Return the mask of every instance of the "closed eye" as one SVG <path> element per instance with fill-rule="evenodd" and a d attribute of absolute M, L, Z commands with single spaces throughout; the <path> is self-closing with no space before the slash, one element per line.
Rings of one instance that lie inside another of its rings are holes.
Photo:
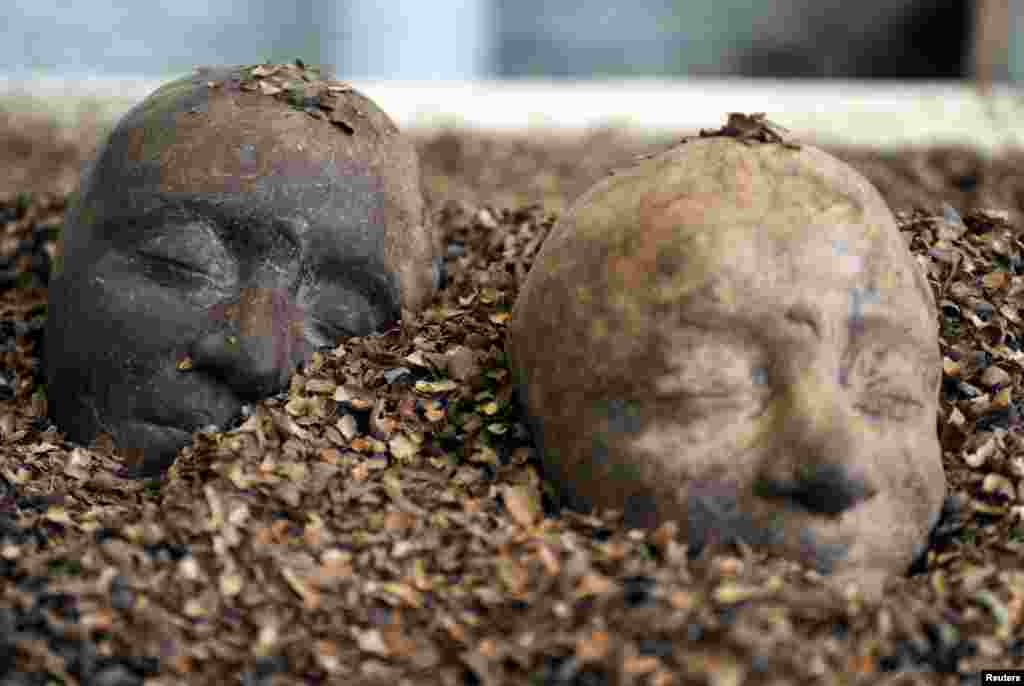
<path fill-rule="evenodd" d="M 694 417 L 718 414 L 723 419 L 734 417 L 739 413 L 746 417 L 755 418 L 763 414 L 768 409 L 772 393 L 769 388 L 754 386 L 727 386 L 723 384 L 715 388 L 706 390 L 694 390 L 660 397 L 658 402 L 674 407 L 684 406 L 688 408 L 687 414 Z"/>
<path fill-rule="evenodd" d="M 183 278 L 193 281 L 201 279 L 212 283 L 212 279 L 207 273 L 193 265 L 183 261 L 161 255 L 156 255 L 140 252 L 139 254 L 146 260 L 149 272 L 160 280 L 179 279 Z"/>
<path fill-rule="evenodd" d="M 870 389 L 864 394 L 867 399 L 856 404 L 854 408 L 872 417 L 885 417 L 900 421 L 905 421 L 915 417 L 924 404 L 910 394 L 897 392 L 887 392 Z"/>
<path fill-rule="evenodd" d="M 878 344 L 855 349 L 852 363 L 843 367 L 840 380 L 843 385 L 849 385 L 857 400 L 855 407 L 858 411 L 875 418 L 882 417 L 898 421 L 905 421 L 915 418 L 925 406 L 920 392 L 926 391 L 928 383 L 927 376 L 921 373 L 922 363 L 912 350 L 905 346 L 885 347 Z"/>
<path fill-rule="evenodd" d="M 232 285 L 237 279 L 235 261 L 215 232 L 204 224 L 192 222 L 179 226 L 173 224 L 161 227 L 160 231 L 144 236 L 140 242 L 134 245 L 134 254 L 143 259 L 149 271 L 159 278 L 173 276 L 194 281 L 201 278 L 215 285 L 224 286 Z"/>

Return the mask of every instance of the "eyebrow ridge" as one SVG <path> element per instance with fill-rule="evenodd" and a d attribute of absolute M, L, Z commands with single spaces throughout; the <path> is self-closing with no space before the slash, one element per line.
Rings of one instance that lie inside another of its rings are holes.
<path fill-rule="evenodd" d="M 857 322 L 861 323 L 859 334 L 863 334 L 868 328 L 881 329 L 898 337 L 903 341 L 914 344 L 922 348 L 930 347 L 930 343 L 926 341 L 909 327 L 902 327 L 895 324 L 888 319 L 878 314 L 862 314 L 855 318 L 847 318 L 848 323 Z"/>
<path fill-rule="evenodd" d="M 238 223 L 238 219 L 227 214 L 233 210 L 237 210 L 240 203 L 235 199 L 230 199 L 227 203 L 204 197 L 190 197 L 182 198 L 164 193 L 157 193 L 164 203 L 143 215 L 148 225 L 153 220 L 176 221 L 185 220 L 191 222 L 201 219 L 206 219 L 203 224 L 214 231 L 225 244 L 240 240 L 238 236 L 232 235 L 231 228 Z M 266 226 L 301 254 L 303 253 L 303 243 L 299 236 L 288 223 L 272 217 L 261 225 Z M 193 216 L 197 212 L 202 212 L 203 217 Z"/>
<path fill-rule="evenodd" d="M 859 321 L 856 334 L 850 338 L 848 348 L 857 345 L 859 338 L 873 329 L 883 331 L 887 342 L 897 337 L 901 342 L 911 343 L 921 348 L 931 347 L 931 343 L 926 341 L 917 333 L 908 327 L 901 327 L 882 315 L 873 313 L 860 315 L 855 318 L 843 317 L 847 326 Z M 742 331 L 740 335 L 746 338 L 764 339 L 763 330 L 759 321 L 751 322 L 748 317 L 716 312 L 716 321 L 710 321 L 698 315 L 685 315 L 677 320 L 680 325 L 718 332 L 735 333 Z M 821 341 L 822 321 L 814 310 L 805 306 L 795 305 L 787 309 L 785 316 L 787 321 L 808 325 L 814 332 L 817 339 Z"/>

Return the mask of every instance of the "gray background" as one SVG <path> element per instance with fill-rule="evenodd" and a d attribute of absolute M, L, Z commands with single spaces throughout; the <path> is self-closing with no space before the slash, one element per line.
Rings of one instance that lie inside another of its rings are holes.
<path fill-rule="evenodd" d="M 963 45 L 970 18 L 966 0 L 867 0 L 575 0 L 571 3 L 540 0 L 353 0 L 334 2 L 323 0 L 154 0 L 139 2 L 128 0 L 5 0 L 0 23 L 0 75 L 21 78 L 32 75 L 139 75 L 159 78 L 183 73 L 202 63 L 246 63 L 302 57 L 310 62 L 335 64 L 339 76 L 357 79 L 474 79 L 532 77 L 587 77 L 709 75 L 930 78 L 954 78 L 964 74 Z M 1004 75 L 1019 80 L 1024 73 L 1024 46 L 1012 37 L 1024 30 L 1023 3 L 1011 0 L 1009 65 Z"/>

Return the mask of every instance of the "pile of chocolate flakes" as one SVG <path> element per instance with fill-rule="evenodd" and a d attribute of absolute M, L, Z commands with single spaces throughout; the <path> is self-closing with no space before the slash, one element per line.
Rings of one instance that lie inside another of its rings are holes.
<path fill-rule="evenodd" d="M 65 206 L 66 178 L 96 142 L 85 138 L 74 155 L 55 149 L 46 123 L 4 121 L 3 165 L 20 186 L 0 188 L 0 348 L 0 684 L 140 684 L 628 684 L 977 684 L 981 668 L 1024 668 L 1024 343 L 1020 319 L 1024 293 L 1020 157 L 985 159 L 968 151 L 839 152 L 873 179 L 900 214 L 901 229 L 937 294 L 944 371 L 939 429 L 953 499 L 924 563 L 906 578 L 894 579 L 881 602 L 829 586 L 813 571 L 739 547 L 709 560 L 690 561 L 669 524 L 653 532 L 624 530 L 614 512 L 589 517 L 555 509 L 511 388 L 503 339 L 517 290 L 559 212 L 588 184 L 633 155 L 663 148 L 599 131 L 582 140 L 535 140 L 449 131 L 420 139 L 427 194 L 446 237 L 448 285 L 429 308 L 398 331 L 341 342 L 294 375 L 288 391 L 258 403 L 246 423 L 227 433 L 197 433 L 164 481 L 136 482 L 114 476 L 121 459 L 102 446 L 88 449 L 65 442 L 46 416 L 40 356 L 50 257 Z M 275 74 L 260 74 L 259 88 L 296 96 Z"/>

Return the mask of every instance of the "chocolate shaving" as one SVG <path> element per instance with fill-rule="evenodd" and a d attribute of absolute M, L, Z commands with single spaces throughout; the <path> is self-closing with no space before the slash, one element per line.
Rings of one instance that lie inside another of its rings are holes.
<path fill-rule="evenodd" d="M 243 68 L 240 89 L 250 92 L 255 91 L 284 101 L 297 110 L 302 111 L 317 119 L 327 120 L 351 136 L 356 131 L 348 117 L 334 111 L 343 104 L 342 94 L 355 92 L 350 84 L 337 80 L 321 78 L 318 68 L 307 66 L 300 58 L 293 63 L 251 65 Z M 355 116 L 363 116 L 358 110 L 354 110 Z M 215 87 L 211 81 L 208 86 Z"/>
<path fill-rule="evenodd" d="M 800 146 L 784 139 L 780 132 L 789 132 L 784 127 L 766 119 L 766 112 L 747 114 L 733 112 L 728 114 L 727 123 L 722 128 L 715 130 L 700 130 L 700 137 L 729 136 L 749 145 L 752 141 L 764 143 L 777 143 L 791 149 L 800 149 Z"/>

